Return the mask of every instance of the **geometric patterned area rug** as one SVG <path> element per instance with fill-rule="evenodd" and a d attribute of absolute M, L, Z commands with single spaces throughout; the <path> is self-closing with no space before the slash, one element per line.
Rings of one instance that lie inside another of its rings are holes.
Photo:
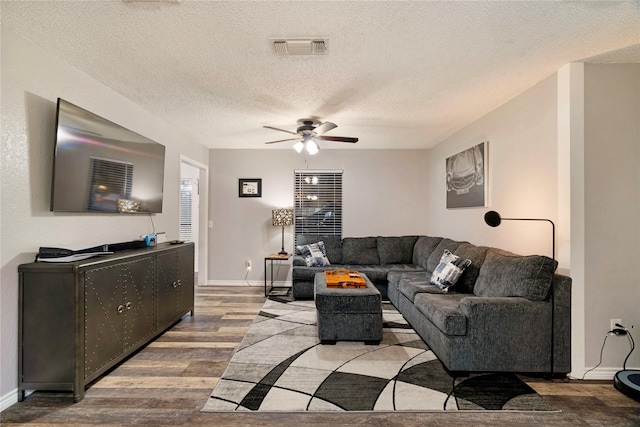
<path fill-rule="evenodd" d="M 317 336 L 315 301 L 293 301 L 268 299 L 236 351 L 202 412 L 252 411 L 441 411 L 476 410 L 557 411 L 546 400 L 513 374 L 480 374 L 455 379 L 448 374 L 433 353 L 390 303 L 383 303 L 383 338 L 379 345 L 366 345 L 362 342 L 338 342 L 334 345 L 321 345 Z"/>

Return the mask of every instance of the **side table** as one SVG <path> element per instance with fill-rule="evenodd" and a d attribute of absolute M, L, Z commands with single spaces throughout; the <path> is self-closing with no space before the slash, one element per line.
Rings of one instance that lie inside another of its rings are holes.
<path fill-rule="evenodd" d="M 264 259 L 264 270 L 265 274 L 264 283 L 264 291 L 265 297 L 272 295 L 278 295 L 283 296 L 288 294 L 290 288 L 285 286 L 274 287 L 273 282 L 273 265 L 274 261 L 286 261 L 291 258 L 292 254 L 285 254 L 273 253 L 268 255 Z M 267 265 L 270 261 L 270 286 L 268 290 L 267 286 Z"/>

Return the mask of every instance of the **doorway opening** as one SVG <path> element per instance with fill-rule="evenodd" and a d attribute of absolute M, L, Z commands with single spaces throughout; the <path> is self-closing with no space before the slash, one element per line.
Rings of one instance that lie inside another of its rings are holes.
<path fill-rule="evenodd" d="M 207 185 L 208 181 L 208 167 L 181 155 L 180 176 L 180 198 L 179 221 L 179 240 L 194 242 L 195 249 L 194 264 L 198 285 L 206 285 L 207 277 L 207 231 L 206 222 L 208 215 Z"/>

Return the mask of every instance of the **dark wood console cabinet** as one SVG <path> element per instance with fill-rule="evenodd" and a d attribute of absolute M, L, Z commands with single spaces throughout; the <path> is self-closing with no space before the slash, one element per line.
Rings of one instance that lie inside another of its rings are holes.
<path fill-rule="evenodd" d="M 75 402 L 82 400 L 86 386 L 162 333 L 194 308 L 194 243 L 175 245 L 165 243 L 154 247 L 122 251 L 115 254 L 68 263 L 52 263 L 38 262 L 19 265 L 19 345 L 18 400 L 23 401 L 26 390 L 71 390 Z"/>

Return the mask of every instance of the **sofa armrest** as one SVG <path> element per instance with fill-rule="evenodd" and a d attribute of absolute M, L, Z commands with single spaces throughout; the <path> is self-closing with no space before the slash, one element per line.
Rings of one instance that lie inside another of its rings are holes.
<path fill-rule="evenodd" d="M 473 297 L 461 298 L 459 306 L 460 311 L 467 317 L 470 326 L 477 325 L 490 329 L 494 332 L 503 331 L 515 331 L 530 334 L 533 329 L 548 330 L 551 324 L 538 325 L 534 322 L 541 317 L 550 319 L 551 309 L 549 302 L 533 301 L 519 297 Z"/>
<path fill-rule="evenodd" d="M 300 255 L 294 255 L 292 259 L 292 266 L 304 266 L 306 267 L 307 265 L 304 258 Z"/>
<path fill-rule="evenodd" d="M 459 309 L 467 318 L 467 336 L 479 346 L 496 351 L 511 351 L 519 346 L 532 349 L 531 351 L 549 354 L 551 338 L 551 304 L 547 301 L 531 301 L 527 299 L 518 297 L 465 297 L 460 302 Z"/>

